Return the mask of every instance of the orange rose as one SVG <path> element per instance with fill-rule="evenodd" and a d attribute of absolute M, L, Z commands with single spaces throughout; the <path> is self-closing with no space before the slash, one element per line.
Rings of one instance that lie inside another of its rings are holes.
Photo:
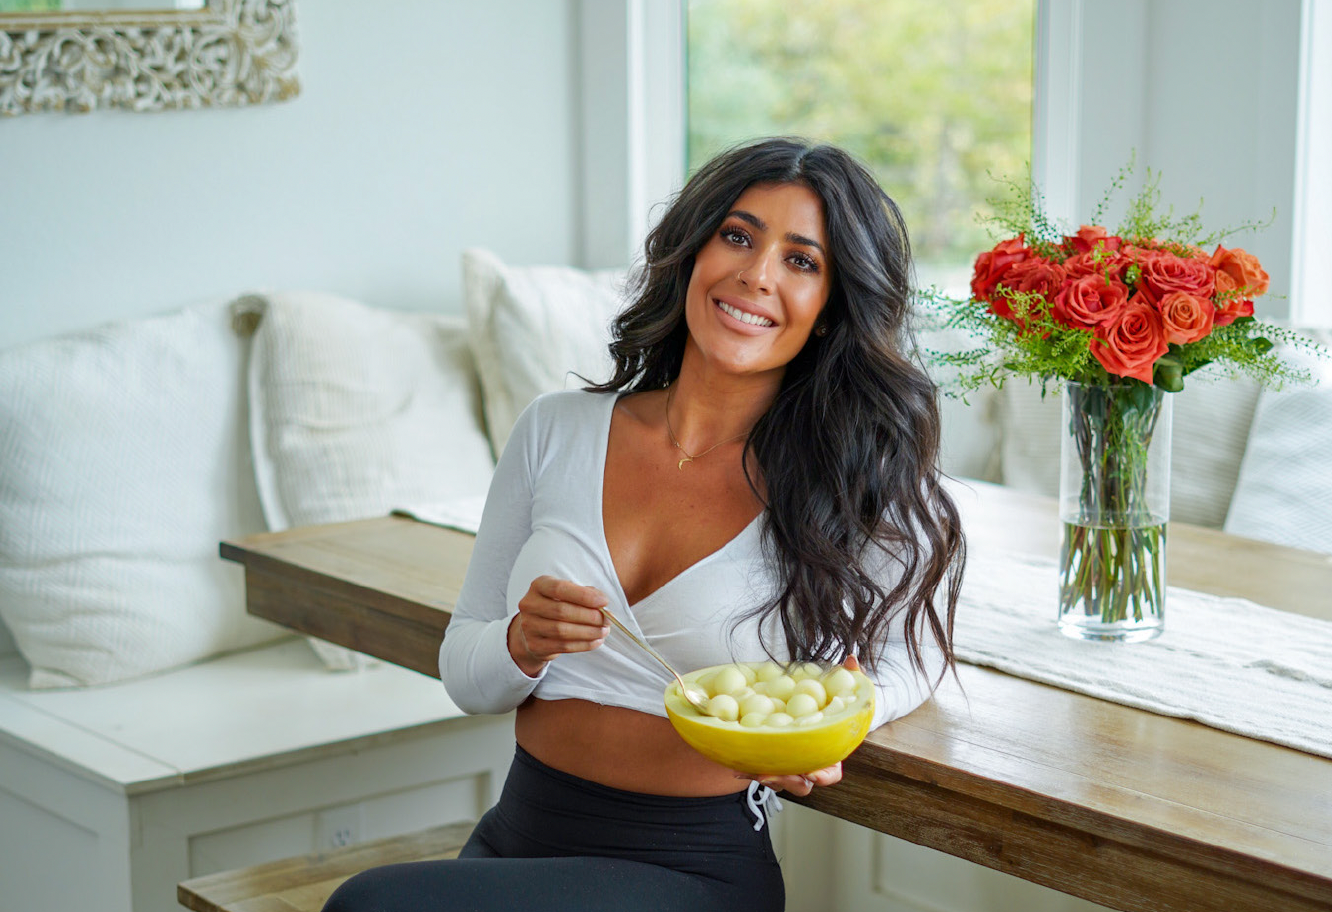
<path fill-rule="evenodd" d="M 1109 235 L 1105 228 L 1098 226 L 1089 226 L 1083 225 L 1074 236 L 1064 236 L 1065 245 L 1071 245 L 1077 253 L 1087 253 L 1100 246 L 1109 251 L 1117 251 L 1122 243 L 1121 237 Z"/>
<path fill-rule="evenodd" d="M 1215 270 L 1206 259 L 1181 257 L 1166 250 L 1151 250 L 1143 253 L 1138 262 L 1141 272 L 1138 288 L 1152 304 L 1159 305 L 1161 298 L 1172 292 L 1180 292 L 1211 299 L 1215 286 Z"/>
<path fill-rule="evenodd" d="M 990 300 L 995 288 L 1008 270 L 1015 264 L 1027 258 L 1032 252 L 1026 247 L 1023 236 L 998 243 L 992 250 L 981 254 L 976 258 L 971 286 L 973 298 L 977 300 Z"/>
<path fill-rule="evenodd" d="M 1240 248 L 1226 249 L 1218 246 L 1210 260 L 1210 265 L 1217 270 L 1217 283 L 1226 282 L 1229 290 L 1240 289 L 1243 297 L 1253 298 L 1265 294 L 1269 287 L 1269 275 L 1262 267 L 1256 257 Z"/>
<path fill-rule="evenodd" d="M 1001 283 L 1016 291 L 1027 293 L 1037 293 L 1049 299 L 1055 295 L 1063 284 L 1067 274 L 1062 266 L 1039 257 L 1032 257 L 1013 265 Z"/>
<path fill-rule="evenodd" d="M 1107 256 L 1104 252 L 1086 252 L 1073 255 L 1064 261 L 1063 265 L 1070 278 L 1076 278 L 1087 275 L 1099 274 L 1111 279 L 1123 280 L 1123 274 L 1130 262 L 1129 258 L 1119 253 L 1115 253 Z"/>
<path fill-rule="evenodd" d="M 1134 296 L 1120 311 L 1118 320 L 1098 327 L 1097 334 L 1091 345 L 1091 353 L 1109 373 L 1119 376 L 1131 377 L 1151 384 L 1155 360 L 1168 352 L 1163 320 L 1159 312 L 1139 294 Z"/>
<path fill-rule="evenodd" d="M 1254 302 L 1250 299 L 1231 297 L 1225 297 L 1217 307 L 1214 319 L 1214 327 L 1222 327 L 1234 322 L 1237 318 L 1252 316 L 1254 312 Z"/>
<path fill-rule="evenodd" d="M 1013 308 L 1010 297 L 1004 292 L 1010 291 L 1025 294 L 1038 294 L 1047 305 L 1064 281 L 1065 275 L 1062 267 L 1040 257 L 1032 256 L 1011 265 L 1001 278 L 992 295 L 988 310 L 1008 320 L 1021 320 L 1025 325 L 1025 317 L 1020 318 Z"/>
<path fill-rule="evenodd" d="M 1126 304 L 1128 295 L 1126 286 L 1117 280 L 1108 282 L 1102 274 L 1091 274 L 1069 281 L 1057 294 L 1051 312 L 1052 316 L 1064 324 L 1084 329 L 1094 329 L 1103 324 L 1114 322 Z"/>
<path fill-rule="evenodd" d="M 1269 276 L 1254 256 L 1239 248 L 1228 250 L 1218 246 L 1209 263 L 1216 269 L 1216 293 L 1219 300 L 1215 321 L 1215 326 L 1225 326 L 1242 316 L 1251 316 L 1253 312 L 1253 298 L 1265 294 L 1269 287 Z"/>
<path fill-rule="evenodd" d="M 1161 299 L 1160 311 L 1165 329 L 1165 338 L 1168 343 L 1185 344 L 1197 341 L 1208 335 L 1212 330 L 1216 309 L 1212 302 L 1204 298 L 1180 292 L 1172 292 Z"/>

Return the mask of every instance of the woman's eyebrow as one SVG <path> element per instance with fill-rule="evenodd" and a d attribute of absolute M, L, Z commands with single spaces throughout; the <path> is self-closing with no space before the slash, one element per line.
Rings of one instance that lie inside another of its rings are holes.
<path fill-rule="evenodd" d="M 745 210 L 733 210 L 727 215 L 739 219 L 762 231 L 766 231 L 768 226 L 757 216 Z M 824 249 L 818 241 L 789 231 L 785 236 L 786 241 L 815 248 L 821 253 L 825 253 Z"/>

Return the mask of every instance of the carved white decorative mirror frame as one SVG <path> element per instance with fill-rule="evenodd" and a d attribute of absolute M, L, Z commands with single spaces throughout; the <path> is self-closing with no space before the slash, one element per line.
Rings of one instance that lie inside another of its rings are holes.
<path fill-rule="evenodd" d="M 153 111 L 214 106 L 244 106 L 293 98 L 300 91 L 296 73 L 295 0 L 209 0 L 205 9 L 173 12 L 0 13 L 0 116 L 51 110 L 85 112 L 101 107 Z"/>

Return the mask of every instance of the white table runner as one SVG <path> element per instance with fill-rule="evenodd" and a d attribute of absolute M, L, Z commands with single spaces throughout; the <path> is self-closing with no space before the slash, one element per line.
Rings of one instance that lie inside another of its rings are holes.
<path fill-rule="evenodd" d="M 1224 598 L 1172 587 L 1167 592 L 1164 633 L 1153 641 L 1129 644 L 1078 641 L 1061 634 L 1056 627 L 1057 571 L 1054 561 L 1023 554 L 976 550 L 970 554 L 955 625 L 955 650 L 959 660 L 1165 715 L 1192 719 L 1217 728 L 1332 758 L 1332 623 L 1265 607 L 1241 598 Z"/>

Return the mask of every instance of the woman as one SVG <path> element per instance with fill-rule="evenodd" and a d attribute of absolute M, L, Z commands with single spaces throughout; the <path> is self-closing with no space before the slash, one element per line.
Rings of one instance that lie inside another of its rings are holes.
<path fill-rule="evenodd" d="M 964 551 L 956 510 L 937 480 L 938 419 L 932 383 L 906 353 L 910 261 L 906 230 L 895 207 L 864 169 L 838 149 L 778 138 L 736 148 L 711 161 L 690 180 L 649 237 L 633 304 L 615 321 L 615 375 L 601 386 L 540 396 L 520 418 L 497 466 L 468 573 L 440 656 L 442 679 L 455 702 L 470 713 L 516 710 L 517 754 L 498 805 L 483 817 L 459 860 L 384 867 L 352 878 L 330 901 L 328 909 L 782 909 L 785 892 L 764 821 L 763 804 L 775 789 L 799 794 L 840 781 L 841 765 L 796 776 L 742 777 L 694 752 L 674 732 L 661 706 L 665 672 L 628 640 L 610 631 L 603 606 L 644 636 L 678 669 L 770 657 L 861 664 L 877 683 L 876 725 L 915 709 L 951 663 L 951 625 Z"/>

